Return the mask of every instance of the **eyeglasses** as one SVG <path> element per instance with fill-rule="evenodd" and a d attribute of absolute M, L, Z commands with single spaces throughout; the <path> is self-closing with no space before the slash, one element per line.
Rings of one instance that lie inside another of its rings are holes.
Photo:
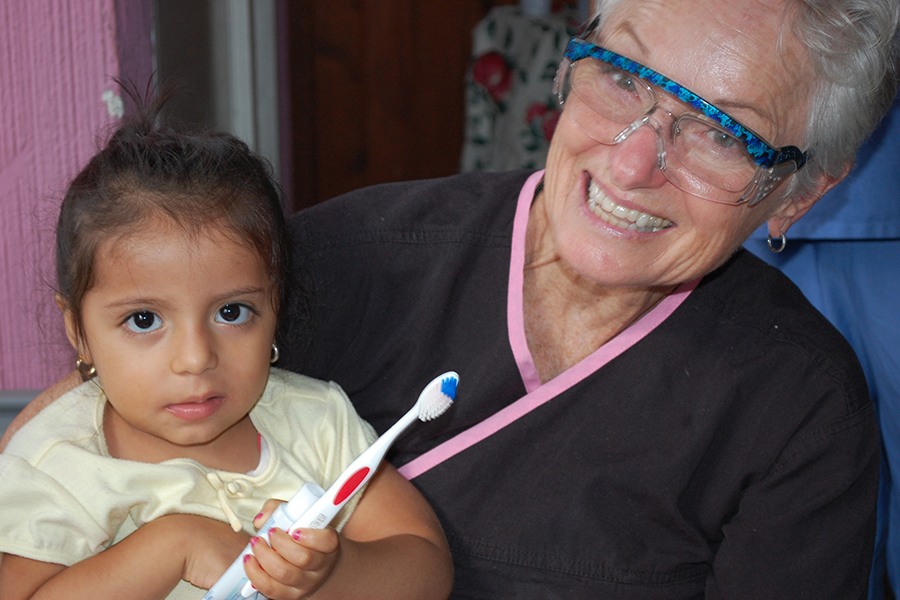
<path fill-rule="evenodd" d="M 688 89 L 655 71 L 621 55 L 578 38 L 572 38 L 567 45 L 557 76 L 554 89 L 565 108 L 564 114 L 573 120 L 587 136 L 603 144 L 614 145 L 622 142 L 641 127 L 648 125 L 657 132 L 658 167 L 676 187 L 708 200 L 730 204 L 747 202 L 751 206 L 761 201 L 786 177 L 801 168 L 807 160 L 807 153 L 794 146 L 776 148 L 726 113 Z M 660 94 L 695 110 L 676 115 L 658 106 Z M 664 126 L 660 118 L 671 118 L 671 126 Z"/>

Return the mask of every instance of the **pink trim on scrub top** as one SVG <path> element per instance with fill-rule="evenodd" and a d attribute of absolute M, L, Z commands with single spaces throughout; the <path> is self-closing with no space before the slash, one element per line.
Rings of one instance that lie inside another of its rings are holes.
<path fill-rule="evenodd" d="M 477 424 L 414 459 L 400 468 L 399 472 L 408 479 L 413 479 L 453 456 L 488 437 L 543 404 L 551 400 L 601 368 L 647 335 L 672 314 L 697 286 L 700 279 L 682 284 L 650 311 L 584 359 L 546 383 L 541 383 L 525 338 L 522 295 L 523 287 L 525 251 L 525 234 L 529 212 L 536 188 L 543 175 L 543 170 L 529 176 L 520 193 L 513 228 L 509 282 L 507 316 L 510 344 L 527 392 L 523 397 Z"/>

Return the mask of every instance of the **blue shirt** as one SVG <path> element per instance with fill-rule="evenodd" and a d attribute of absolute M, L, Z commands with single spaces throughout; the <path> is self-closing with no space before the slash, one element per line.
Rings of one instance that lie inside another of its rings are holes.
<path fill-rule="evenodd" d="M 856 166 L 847 177 L 814 205 L 808 213 L 789 229 L 788 240 L 799 239 L 830 240 L 851 240 L 900 239 L 900 95 L 892 109 L 858 153 Z M 765 224 L 753 234 L 753 238 L 765 239 L 768 232 Z"/>

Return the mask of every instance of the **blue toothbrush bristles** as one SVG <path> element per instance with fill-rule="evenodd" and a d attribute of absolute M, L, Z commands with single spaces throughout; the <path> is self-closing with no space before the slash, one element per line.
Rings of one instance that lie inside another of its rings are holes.
<path fill-rule="evenodd" d="M 442 380 L 441 385 L 441 392 L 452 400 L 454 400 L 456 396 L 457 385 L 458 383 L 458 379 L 454 377 L 447 377 Z"/>

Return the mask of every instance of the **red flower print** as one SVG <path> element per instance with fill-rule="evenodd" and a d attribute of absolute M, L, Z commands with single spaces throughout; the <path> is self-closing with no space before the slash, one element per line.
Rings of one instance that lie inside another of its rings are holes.
<path fill-rule="evenodd" d="M 551 139 L 559 119 L 561 113 L 558 107 L 537 102 L 530 105 L 526 112 L 526 122 L 535 135 L 540 134 L 547 140 Z"/>
<path fill-rule="evenodd" d="M 484 88 L 495 102 L 501 103 L 509 91 L 512 80 L 512 70 L 501 53 L 492 51 L 479 56 L 473 64 L 472 73 L 474 82 Z"/>

